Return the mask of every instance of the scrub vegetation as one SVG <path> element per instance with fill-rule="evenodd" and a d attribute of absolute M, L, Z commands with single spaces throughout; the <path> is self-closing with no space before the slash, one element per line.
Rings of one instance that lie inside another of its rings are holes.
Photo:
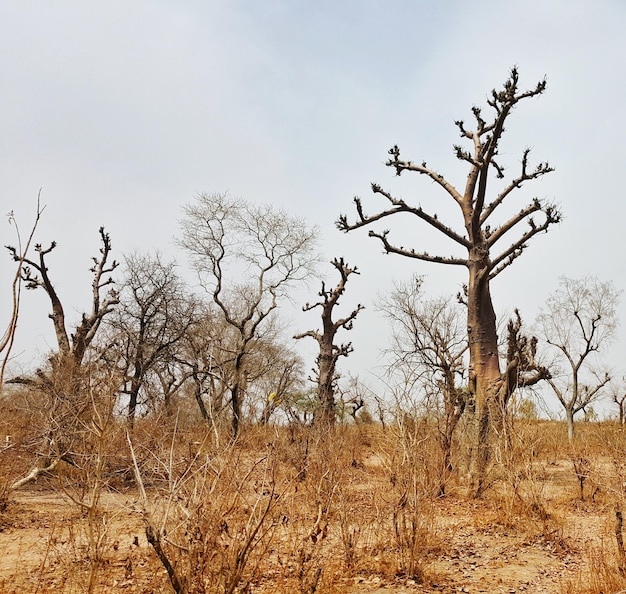
<path fill-rule="evenodd" d="M 464 145 L 454 145 L 454 155 L 468 171 L 458 186 L 426 164 L 404 160 L 397 146 L 391 147 L 387 164 L 396 174 L 417 173 L 431 182 L 431 192 L 412 203 L 373 183 L 373 195 L 383 203 L 367 215 L 365 201 L 354 198 L 356 216 L 338 215 L 337 228 L 350 234 L 364 228 L 389 255 L 467 271 L 465 287 L 458 295 L 431 296 L 422 276 L 411 275 L 382 290 L 373 308 L 388 320 L 389 336 L 377 338 L 386 367 L 377 387 L 341 373 L 341 358 L 358 355 L 351 342 L 336 342 L 361 322 L 364 306 L 350 295 L 357 266 L 334 256 L 327 276 L 321 260 L 319 231 L 304 220 L 276 208 L 223 194 L 202 194 L 183 208 L 177 244 L 190 263 L 196 282 L 188 284 L 178 262 L 155 252 L 114 256 L 114 240 L 100 227 L 100 250 L 92 257 L 90 297 L 73 326 L 66 312 L 68 302 L 55 281 L 57 243 L 37 243 L 37 227 L 44 210 L 39 201 L 29 237 L 23 242 L 14 218 L 15 245 L 8 247 L 16 272 L 6 283 L 14 305 L 2 342 L 0 441 L 0 586 L 3 592 L 175 592 L 184 594 L 278 592 L 534 592 L 593 593 L 626 591 L 626 554 L 623 542 L 626 442 L 624 419 L 625 382 L 603 363 L 618 326 L 619 293 L 611 282 L 592 277 L 564 278 L 530 325 L 512 302 L 510 319 L 498 320 L 492 302 L 490 281 L 510 268 L 538 236 L 562 221 L 560 208 L 551 201 L 525 195 L 526 185 L 553 171 L 545 160 L 532 164 L 529 148 L 523 151 L 511 176 L 502 160 L 506 123 L 518 107 L 544 94 L 546 80 L 525 91 L 514 68 L 502 87 L 491 92 L 484 107 L 471 108 L 472 125 L 454 122 Z M 56 343 L 39 367 L 14 372 L 10 354 L 25 305 L 22 289 L 40 291 L 47 300 Z M 303 292 L 321 286 L 301 309 L 321 314 L 321 329 L 293 328 L 283 311 Z M 425 226 L 449 239 L 452 255 L 430 254 L 419 231 Z M 456 227 L 437 214 L 437 194 L 460 209 Z M 311 363 L 298 351 L 298 339 L 314 338 L 320 351 Z M 394 223 L 404 218 L 416 222 L 416 232 L 406 239 L 394 232 Z M 603 400 L 616 406 L 615 419 L 599 419 L 593 405 Z M 546 399 L 552 399 L 565 418 L 542 415 Z"/>

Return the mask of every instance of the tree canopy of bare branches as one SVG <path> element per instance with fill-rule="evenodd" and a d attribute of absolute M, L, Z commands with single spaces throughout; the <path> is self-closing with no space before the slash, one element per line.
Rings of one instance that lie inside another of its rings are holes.
<path fill-rule="evenodd" d="M 553 373 L 548 383 L 565 411 L 570 441 L 574 438 L 574 416 L 601 396 L 603 388 L 610 382 L 610 374 L 599 358 L 601 351 L 613 341 L 618 322 L 617 309 L 620 293 L 611 282 L 602 282 L 593 276 L 576 279 L 561 277 L 558 289 L 548 297 L 545 306 L 537 317 L 537 324 L 540 335 L 553 357 L 552 365 Z"/>
<path fill-rule="evenodd" d="M 437 415 L 440 443 L 443 454 L 440 494 L 445 494 L 445 477 L 452 470 L 451 463 L 452 443 L 454 432 L 466 408 L 470 405 L 467 389 L 467 371 L 464 357 L 468 349 L 465 322 L 466 311 L 455 299 L 443 297 L 428 299 L 423 294 L 423 278 L 415 275 L 405 282 L 397 282 L 393 290 L 379 299 L 378 306 L 390 322 L 391 343 L 386 352 L 390 358 L 389 373 L 400 371 L 404 380 L 415 390 L 421 391 L 427 403 Z"/>
<path fill-rule="evenodd" d="M 373 193 L 387 205 L 373 214 L 367 214 L 361 198 L 355 197 L 356 219 L 351 222 L 346 215 L 341 215 L 337 222 L 338 229 L 348 232 L 373 225 L 389 218 L 404 215 L 444 236 L 466 255 L 431 254 L 423 247 L 406 248 L 395 241 L 389 229 L 378 230 L 370 229 L 369 236 L 378 240 L 387 253 L 427 262 L 463 267 L 469 272 L 466 288 L 467 320 L 470 360 L 470 390 L 475 397 L 476 407 L 475 440 L 472 466 L 476 497 L 482 494 L 489 453 L 487 438 L 490 433 L 490 412 L 499 407 L 502 383 L 495 314 L 490 291 L 490 282 L 517 259 L 527 248 L 530 240 L 561 220 L 560 211 L 555 205 L 535 197 L 508 218 L 501 220 L 495 218 L 500 206 L 513 197 L 514 193 L 528 182 L 538 179 L 554 170 L 546 161 L 531 165 L 530 148 L 523 151 L 519 170 L 506 182 L 504 165 L 500 159 L 500 147 L 507 120 L 519 102 L 541 95 L 546 90 L 546 81 L 542 80 L 535 87 L 525 91 L 520 89 L 518 71 L 513 67 L 501 90 L 493 90 L 487 101 L 489 116 L 478 106 L 472 107 L 473 129 L 460 120 L 455 122 L 461 138 L 470 146 L 454 145 L 455 157 L 467 165 L 468 173 L 462 190 L 424 162 L 418 163 L 403 159 L 397 145 L 390 149 L 387 164 L 398 176 L 406 172 L 414 172 L 426 177 L 449 199 L 458 206 L 463 222 L 462 227 L 456 228 L 439 218 L 435 208 L 424 208 L 419 204 L 412 204 L 375 183 L 371 185 Z M 490 184 L 496 186 L 495 192 L 489 193 Z"/>
<path fill-rule="evenodd" d="M 147 393 L 149 379 L 153 380 L 164 398 L 170 395 L 172 389 L 180 387 L 182 377 L 171 372 L 171 364 L 175 358 L 177 348 L 194 321 L 194 304 L 187 294 L 187 289 L 177 274 L 175 262 L 165 262 L 159 253 L 149 255 L 135 253 L 126 258 L 125 272 L 120 291 L 120 304 L 114 316 L 109 319 L 111 347 L 107 356 L 115 353 L 126 378 L 124 392 L 128 398 L 127 415 L 130 424 L 134 421 L 138 406 L 154 400 Z M 142 391 L 146 392 L 142 400 L 139 395 Z"/>
<path fill-rule="evenodd" d="M 337 285 L 331 289 L 327 289 L 324 280 L 319 294 L 321 300 L 312 304 L 308 303 L 303 307 L 303 311 L 309 311 L 319 307 L 322 311 L 322 332 L 311 330 L 295 335 L 295 339 L 310 337 L 316 340 L 319 346 L 319 353 L 316 359 L 316 383 L 318 387 L 318 397 L 321 414 L 317 415 L 316 421 L 332 425 L 335 421 L 335 401 L 334 394 L 335 384 L 338 378 L 336 367 L 338 361 L 341 356 L 347 357 L 352 351 L 351 343 L 336 345 L 334 341 L 336 334 L 340 329 L 351 330 L 355 319 L 364 306 L 360 304 L 347 315 L 336 320 L 332 319 L 334 309 L 339 303 L 340 297 L 344 294 L 347 281 L 350 275 L 359 274 L 356 267 L 351 267 L 342 259 L 335 258 L 331 263 L 339 273 L 340 279 Z"/>
<path fill-rule="evenodd" d="M 232 432 L 235 437 L 239 433 L 246 379 L 246 365 L 250 349 L 294 284 L 304 280 L 312 273 L 316 259 L 317 230 L 309 227 L 304 221 L 267 205 L 256 205 L 222 194 L 202 194 L 191 204 L 184 207 L 184 217 L 181 224 L 182 235 L 178 243 L 189 253 L 202 285 L 212 299 L 217 313 L 235 334 L 231 352 L 233 372 L 229 388 L 232 413 Z"/>

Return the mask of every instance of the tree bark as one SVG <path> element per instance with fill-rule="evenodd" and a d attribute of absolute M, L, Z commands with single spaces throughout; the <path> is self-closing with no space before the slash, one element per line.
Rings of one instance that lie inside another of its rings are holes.
<path fill-rule="evenodd" d="M 567 407 L 566 410 L 566 419 L 568 438 L 569 442 L 572 443 L 574 439 L 575 433 L 574 417 L 574 413 L 573 408 Z"/>
<path fill-rule="evenodd" d="M 475 404 L 472 457 L 470 466 L 475 497 L 481 497 L 485 487 L 485 478 L 489 455 L 488 441 L 490 422 L 497 405 L 496 399 L 497 387 L 501 377 L 498 350 L 498 342 L 496 320 L 488 283 L 488 268 L 483 264 L 471 262 L 468 289 L 468 332 L 470 359 L 470 392 L 474 394 Z"/>

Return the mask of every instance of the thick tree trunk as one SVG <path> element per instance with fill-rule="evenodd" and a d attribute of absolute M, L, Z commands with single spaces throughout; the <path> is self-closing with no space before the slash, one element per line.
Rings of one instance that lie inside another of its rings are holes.
<path fill-rule="evenodd" d="M 575 433 L 574 422 L 574 413 L 573 408 L 569 407 L 566 410 L 566 420 L 568 436 L 569 443 L 573 442 Z"/>
<path fill-rule="evenodd" d="M 468 287 L 468 330 L 470 361 L 470 391 L 474 394 L 475 407 L 471 467 L 474 497 L 481 497 L 485 486 L 485 479 L 489 456 L 489 447 L 488 442 L 492 418 L 498 405 L 496 395 L 501 376 L 499 363 L 496 318 L 490 293 L 487 268 L 472 263 L 470 267 L 470 279 Z"/>
<path fill-rule="evenodd" d="M 320 423 L 332 425 L 335 423 L 336 412 L 333 383 L 334 379 L 335 371 L 334 357 L 332 351 L 332 341 L 330 347 L 322 350 L 319 360 L 318 395 L 320 409 L 318 414 L 315 419 L 316 423 Z"/>
<path fill-rule="evenodd" d="M 138 403 L 138 396 L 139 392 L 140 384 L 136 383 L 133 380 L 131 387 L 129 395 L 129 399 L 127 417 L 128 422 L 131 427 L 133 427 L 136 416 L 136 411 Z"/>

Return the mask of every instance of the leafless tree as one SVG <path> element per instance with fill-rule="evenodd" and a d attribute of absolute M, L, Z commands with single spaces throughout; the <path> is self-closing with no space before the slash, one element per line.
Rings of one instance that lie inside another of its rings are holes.
<path fill-rule="evenodd" d="M 525 91 L 519 89 L 518 71 L 514 68 L 501 90 L 493 90 L 487 103 L 492 113 L 486 119 L 480 106 L 471 108 L 476 127 L 470 131 L 460 119 L 456 124 L 462 138 L 470 143 L 470 150 L 458 145 L 454 146 L 455 156 L 469 167 L 464 189 L 460 190 L 449 180 L 426 164 L 402 160 L 397 145 L 390 149 L 387 164 L 399 175 L 406 171 L 426 176 L 458 206 L 463 220 L 463 228 L 456 229 L 446 223 L 432 210 L 427 211 L 420 205 L 412 205 L 376 184 L 372 184 L 372 191 L 387 202 L 388 207 L 372 215 L 367 215 L 360 198 L 354 198 L 357 220 L 350 223 L 346 215 L 341 215 L 337 223 L 339 229 L 347 232 L 374 224 L 393 215 L 406 215 L 431 228 L 445 237 L 465 255 L 433 255 L 423 249 L 406 248 L 391 238 L 389 230 L 378 231 L 370 230 L 368 235 L 382 242 L 385 252 L 427 262 L 463 267 L 469 272 L 466 293 L 470 367 L 469 388 L 475 399 L 476 407 L 472 471 L 475 495 L 481 497 L 489 454 L 490 414 L 507 395 L 502 391 L 506 388 L 500 367 L 496 321 L 490 290 L 491 281 L 514 262 L 526 249 L 530 240 L 561 220 L 561 214 L 555 206 L 536 198 L 504 220 L 495 220 L 494 214 L 507 199 L 527 182 L 540 178 L 554 170 L 544 161 L 533 167 L 529 161 L 530 149 L 524 149 L 520 170 L 509 182 L 498 182 L 490 200 L 488 190 L 490 179 L 503 180 L 506 172 L 499 159 L 499 150 L 507 119 L 520 101 L 543 94 L 547 81 L 541 81 L 532 89 Z"/>
<path fill-rule="evenodd" d="M 356 267 L 351 267 L 341 258 L 335 259 L 331 263 L 340 274 L 340 279 L 337 285 L 331 289 L 327 289 L 324 280 L 319 295 L 323 299 L 313 304 L 308 303 L 303 307 L 303 311 L 309 311 L 319 307 L 322 311 L 322 332 L 311 330 L 295 335 L 295 339 L 310 337 L 315 339 L 319 346 L 319 354 L 316 359 L 315 382 L 318 387 L 318 397 L 320 409 L 320 414 L 316 416 L 316 422 L 328 424 L 335 424 L 335 385 L 338 378 L 336 367 L 338 360 L 341 356 L 347 357 L 353 351 L 351 343 L 336 345 L 335 340 L 336 333 L 340 329 L 351 330 L 355 318 L 364 307 L 360 304 L 346 316 L 336 320 L 332 320 L 334 308 L 339 304 L 340 297 L 344 294 L 347 281 L 351 274 L 359 274 Z"/>
<path fill-rule="evenodd" d="M 139 406 L 153 399 L 146 393 L 142 399 L 139 394 L 146 392 L 151 382 L 156 383 L 158 391 L 165 397 L 180 386 L 181 378 L 171 367 L 175 351 L 193 322 L 195 306 L 193 300 L 188 298 L 186 288 L 177 274 L 175 262 L 164 262 L 160 254 L 150 255 L 134 254 L 126 258 L 126 268 L 120 291 L 120 304 L 115 315 L 109 319 L 112 343 L 108 353 L 109 358 L 113 352 L 124 370 L 126 380 L 123 392 L 128 398 L 127 417 L 132 426 Z"/>
<path fill-rule="evenodd" d="M 11 288 L 12 303 L 11 316 L 6 329 L 3 335 L 0 339 L 0 355 L 2 355 L 2 361 L 0 367 L 0 392 L 2 389 L 7 363 L 9 361 L 16 333 L 20 309 L 21 295 L 21 291 L 23 282 L 22 273 L 22 269 L 34 238 L 35 233 L 41 216 L 45 207 L 40 206 L 40 192 L 37 199 L 37 207 L 34 221 L 32 225 L 31 230 L 23 245 L 19 226 L 12 210 L 8 215 L 9 223 L 14 226 L 17 242 L 17 246 L 15 249 L 9 248 L 14 256 L 18 256 L 16 260 L 17 265 Z"/>
<path fill-rule="evenodd" d="M 604 369 L 598 354 L 613 341 L 618 321 L 617 310 L 620 292 L 609 282 L 602 282 L 590 276 L 578 279 L 561 277 L 558 289 L 549 296 L 537 319 L 538 332 L 555 359 L 552 365 L 553 377 L 548 381 L 558 400 L 564 408 L 570 442 L 574 437 L 574 416 L 602 396 L 603 389 L 611 379 L 608 369 Z"/>
<path fill-rule="evenodd" d="M 44 422 L 37 454 L 44 462 L 37 464 L 29 474 L 13 486 L 18 487 L 34 479 L 43 472 L 54 468 L 62 460 L 73 464 L 70 452 L 82 411 L 87 410 L 89 403 L 82 396 L 92 381 L 93 367 L 86 357 L 88 349 L 92 344 L 104 318 L 111 313 L 119 300 L 117 294 L 111 287 L 114 281 L 109 275 L 118 265 L 115 259 L 110 263 L 111 242 L 108 234 L 100 227 L 101 248 L 99 257 L 94 257 L 91 271 L 93 275 L 91 311 L 82 315 L 81 320 L 72 333 L 68 331 L 64 308 L 51 280 L 46 258 L 57 245 L 53 241 L 47 249 L 38 244 L 34 245 L 37 259 L 27 258 L 14 247 L 8 248 L 15 261 L 22 262 L 22 278 L 27 289 L 43 289 L 49 298 L 52 310 L 51 315 L 57 341 L 57 351 L 50 356 L 48 368 L 37 370 L 34 376 L 10 378 L 9 383 L 26 384 L 42 394 L 41 411 Z"/>
<path fill-rule="evenodd" d="M 621 384 L 611 386 L 611 396 L 612 400 L 618 407 L 618 420 L 620 425 L 623 425 L 626 421 L 626 378 L 622 378 Z"/>
<path fill-rule="evenodd" d="M 390 357 L 389 372 L 393 373 L 401 368 L 404 380 L 420 387 L 426 396 L 434 400 L 433 405 L 441 414 L 437 415 L 440 445 L 443 455 L 440 489 L 440 494 L 445 495 L 446 478 L 452 470 L 452 449 L 454 432 L 466 408 L 472 406 L 467 389 L 467 371 L 464 357 L 467 351 L 467 332 L 464 320 L 466 313 L 457 300 L 444 297 L 428 299 L 423 294 L 423 278 L 416 275 L 406 282 L 398 282 L 390 293 L 380 298 L 378 305 L 390 322 L 391 332 L 391 345 L 386 351 Z"/>
<path fill-rule="evenodd" d="M 314 267 L 317 230 L 310 228 L 301 220 L 266 205 L 260 206 L 219 194 L 201 194 L 195 203 L 185 206 L 180 245 L 188 251 L 203 286 L 210 295 L 218 313 L 236 336 L 232 349 L 233 372 L 229 387 L 233 437 L 239 433 L 245 387 L 246 364 L 251 347 L 293 285 L 309 277 Z"/>
<path fill-rule="evenodd" d="M 196 307 L 196 314 L 188 331 L 182 339 L 180 346 L 175 356 L 175 361 L 183 370 L 190 380 L 189 384 L 193 390 L 193 396 L 202 417 L 209 425 L 214 425 L 216 416 L 221 412 L 224 397 L 225 387 L 228 383 L 222 363 L 218 356 L 220 352 L 217 343 L 229 329 L 224 322 L 211 314 L 211 308 L 205 303 L 199 302 Z M 204 398 L 209 395 L 208 407 Z"/>
<path fill-rule="evenodd" d="M 119 266 L 116 261 L 109 262 L 111 247 L 110 235 L 101 227 L 99 231 L 101 243 L 100 256 L 92 258 L 93 264 L 90 270 L 93 274 L 91 312 L 82 314 L 81 321 L 70 336 L 67 327 L 64 308 L 50 278 L 46 257 L 55 249 L 57 244 L 53 241 L 48 248 L 43 248 L 40 243 L 35 245 L 35 251 L 38 256 L 36 261 L 25 257 L 14 247 L 8 246 L 14 260 L 23 262 L 22 277 L 27 289 L 43 289 L 49 298 L 52 311 L 50 315 L 54 327 L 58 349 L 53 358 L 53 365 L 69 366 L 74 369 L 79 369 L 88 348 L 92 342 L 104 318 L 113 311 L 114 306 L 119 302 L 117 292 L 111 288 L 105 296 L 102 292 L 114 283 L 113 278 L 109 275 Z"/>
<path fill-rule="evenodd" d="M 264 344 L 258 344 L 254 352 L 250 367 L 254 374 L 250 378 L 250 389 L 256 392 L 260 405 L 260 424 L 267 424 L 276 412 L 288 405 L 294 394 L 300 393 L 304 386 L 304 364 L 301 356 L 283 342 L 275 340 Z"/>

